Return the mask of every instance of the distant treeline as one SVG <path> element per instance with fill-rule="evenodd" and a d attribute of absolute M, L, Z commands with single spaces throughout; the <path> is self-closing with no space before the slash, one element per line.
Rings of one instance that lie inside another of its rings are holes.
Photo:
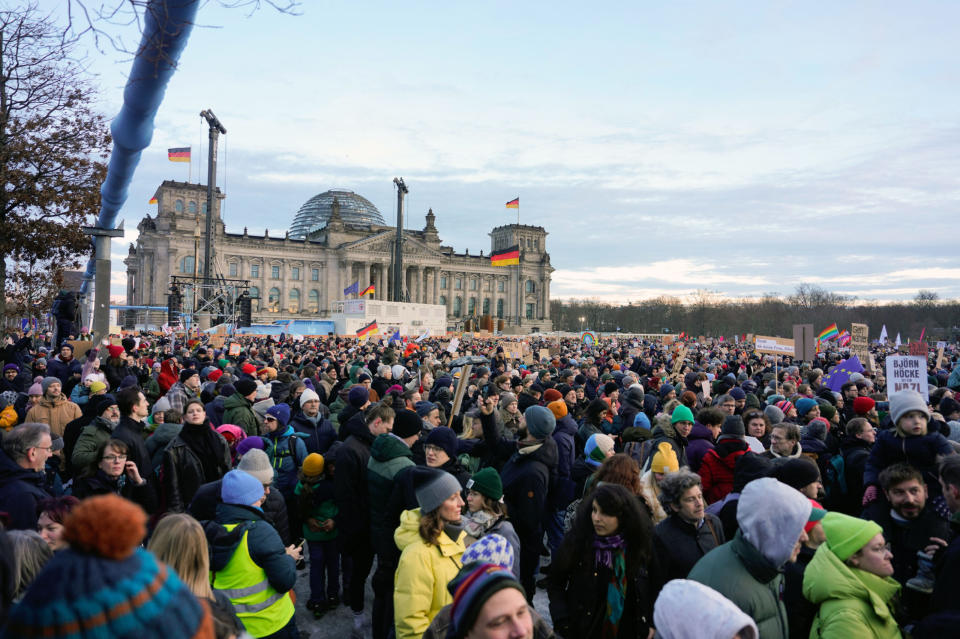
<path fill-rule="evenodd" d="M 792 337 L 793 324 L 813 323 L 816 333 L 835 321 L 840 330 L 849 329 L 851 323 L 869 324 L 869 340 L 877 339 L 884 324 L 892 341 L 899 332 L 904 343 L 909 339 L 917 340 L 926 328 L 925 340 L 956 339 L 960 334 L 960 300 L 941 300 L 935 292 L 920 290 L 912 300 L 882 304 L 833 293 L 816 286 L 802 284 L 789 296 L 767 295 L 757 298 L 732 299 L 707 291 L 698 291 L 685 300 L 668 295 L 618 306 L 594 300 L 551 300 L 551 317 L 558 331 L 577 331 L 583 329 L 661 334 L 666 328 L 672 333 L 685 332 L 694 336 L 728 336 L 747 333 L 775 336 Z"/>

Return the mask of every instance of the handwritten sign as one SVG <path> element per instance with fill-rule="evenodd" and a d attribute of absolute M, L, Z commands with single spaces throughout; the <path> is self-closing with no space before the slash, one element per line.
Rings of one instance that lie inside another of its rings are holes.
<path fill-rule="evenodd" d="M 863 324 L 851 323 L 851 330 L 850 352 L 852 356 L 857 356 L 862 363 L 867 363 L 869 360 L 869 351 L 868 344 L 869 328 L 867 324 Z"/>
<path fill-rule="evenodd" d="M 228 354 L 231 356 L 239 356 L 241 352 L 241 345 L 238 343 L 231 343 L 228 350 Z"/>
<path fill-rule="evenodd" d="M 909 355 L 901 356 L 887 356 L 886 361 L 887 385 L 890 394 L 909 389 L 917 391 L 924 397 L 925 401 L 929 401 L 929 393 L 927 377 L 927 356 Z"/>
<path fill-rule="evenodd" d="M 759 353 L 777 355 L 793 355 L 795 351 L 795 343 L 793 339 L 757 335 L 755 338 L 755 350 Z"/>

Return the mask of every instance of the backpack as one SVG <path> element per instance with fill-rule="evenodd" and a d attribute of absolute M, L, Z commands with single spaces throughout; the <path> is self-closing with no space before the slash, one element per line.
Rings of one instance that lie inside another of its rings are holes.
<path fill-rule="evenodd" d="M 825 475 L 822 479 L 827 502 L 831 504 L 843 501 L 848 493 L 848 489 L 845 472 L 845 461 L 842 454 L 836 454 L 831 457 L 825 469 Z"/>
<path fill-rule="evenodd" d="M 638 466 L 642 469 L 646 460 L 651 456 L 653 447 L 654 438 L 649 438 L 643 441 L 632 441 L 625 444 L 622 452 L 630 456 L 637 462 Z"/>

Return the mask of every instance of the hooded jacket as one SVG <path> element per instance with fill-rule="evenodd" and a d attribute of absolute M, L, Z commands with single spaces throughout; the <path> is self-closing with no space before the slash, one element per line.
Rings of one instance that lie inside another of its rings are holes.
<path fill-rule="evenodd" d="M 649 469 L 652 458 L 660 443 L 665 442 L 670 444 L 677 456 L 680 467 L 688 467 L 688 458 L 686 453 L 686 449 L 688 442 L 687 438 L 680 436 L 673 424 L 666 422 L 662 422 L 655 426 L 652 432 L 652 437 L 653 441 L 648 450 L 648 455 L 643 464 L 642 470 Z"/>
<path fill-rule="evenodd" d="M 215 573 L 225 568 L 240 545 L 244 530 L 248 532 L 248 547 L 250 556 L 254 563 L 263 568 L 271 586 L 279 592 L 286 592 L 292 589 L 296 581 L 296 563 L 293 558 L 286 554 L 283 543 L 278 534 L 266 519 L 262 511 L 255 507 L 221 503 L 216 506 L 216 519 L 205 527 L 210 551 L 210 570 Z M 223 528 L 223 524 L 233 524 L 240 523 L 233 531 L 228 532 Z"/>
<path fill-rule="evenodd" d="M 335 460 L 336 470 L 334 477 L 336 504 L 338 508 L 336 523 L 343 545 L 343 549 L 346 554 L 351 554 L 351 550 L 357 546 L 366 547 L 370 545 L 369 534 L 370 527 L 367 476 L 367 466 L 374 437 L 365 425 L 353 432 L 338 449 Z"/>
<path fill-rule="evenodd" d="M 44 486 L 44 473 L 23 468 L 9 457 L 4 450 L 0 449 L 0 511 L 8 513 L 10 520 L 9 529 L 36 530 L 38 517 L 37 506 L 41 500 L 51 497 Z"/>
<path fill-rule="evenodd" d="M 637 414 L 643 411 L 644 403 L 644 393 L 642 387 L 638 384 L 634 384 L 620 395 L 621 404 L 619 414 L 624 428 L 633 427 L 635 418 Z"/>
<path fill-rule="evenodd" d="M 732 491 L 734 479 L 734 467 L 738 458 L 748 452 L 749 447 L 747 443 L 741 439 L 729 438 L 719 441 L 715 448 L 707 453 L 703 458 L 701 466 L 698 472 L 701 478 L 703 491 L 706 503 L 713 503 L 721 500 Z"/>
<path fill-rule="evenodd" d="M 411 451 L 404 441 L 391 433 L 384 433 L 375 438 L 371 447 L 367 467 L 366 476 L 369 500 L 370 536 L 379 556 L 394 555 L 399 556 L 399 551 L 392 542 L 392 533 L 396 528 L 396 521 L 391 518 L 385 505 L 389 502 L 393 491 L 396 475 L 403 469 L 414 465 Z"/>
<path fill-rule="evenodd" d="M 538 447 L 520 448 L 502 469 L 501 474 L 505 502 L 521 542 L 521 548 L 536 552 L 542 542 L 542 522 L 549 492 L 555 472 L 558 456 L 556 444 L 552 438 L 548 438 Z"/>
<path fill-rule="evenodd" d="M 578 428 L 572 417 L 568 414 L 557 420 L 555 429 L 551 437 L 556 442 L 558 457 L 556 472 L 556 483 L 551 496 L 551 506 L 556 509 L 566 508 L 574 498 L 575 483 L 572 478 L 572 469 L 576 459 L 575 439 Z"/>
<path fill-rule="evenodd" d="M 900 585 L 891 578 L 885 578 L 845 565 L 824 543 L 818 548 L 804 574 L 803 596 L 819 607 L 809 636 L 827 639 L 845 639 L 850 637 L 884 639 L 898 639 L 902 636 L 889 604 L 900 589 Z"/>
<path fill-rule="evenodd" d="M 111 438 L 117 425 L 102 416 L 97 416 L 91 423 L 84 427 L 73 449 L 70 460 L 70 464 L 76 474 L 82 473 L 96 461 L 96 454 L 100 447 Z M 151 472 L 151 468 L 137 468 L 144 475 Z"/>
<path fill-rule="evenodd" d="M 247 436 L 254 436 L 259 434 L 259 421 L 253 411 L 253 403 L 238 392 L 236 392 L 224 400 L 223 404 L 224 410 L 222 423 L 237 425 L 243 429 Z"/>
<path fill-rule="evenodd" d="M 301 412 L 293 416 L 289 422 L 296 432 L 302 434 L 308 453 L 316 453 L 324 455 L 337 438 L 337 433 L 329 419 L 325 419 L 322 410 L 316 417 L 316 423 L 309 417 Z"/>
<path fill-rule="evenodd" d="M 436 545 L 426 543 L 419 534 L 420 510 L 415 509 L 402 512 L 400 526 L 395 530 L 394 540 L 401 553 L 394 581 L 394 612 L 396 639 L 419 639 L 426 631 L 431 621 L 443 607 L 452 602 L 452 598 L 446 586 L 457 574 L 461 567 L 461 556 L 465 550 L 464 541 L 466 534 L 461 531 L 456 540 L 452 540 L 445 532 L 441 532 Z"/>
<path fill-rule="evenodd" d="M 274 469 L 274 488 L 283 494 L 286 499 L 292 497 L 298 480 L 298 472 L 308 453 L 303 439 L 296 435 L 293 427 L 289 425 L 285 427 L 280 426 L 264 438 L 267 443 L 266 452 Z"/>

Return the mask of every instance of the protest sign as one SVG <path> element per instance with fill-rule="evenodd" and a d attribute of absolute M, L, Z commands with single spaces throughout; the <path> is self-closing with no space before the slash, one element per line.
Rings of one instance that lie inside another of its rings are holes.
<path fill-rule="evenodd" d="M 940 370 L 942 366 L 944 358 L 944 347 L 940 346 L 938 349 L 935 367 L 935 369 Z"/>
<path fill-rule="evenodd" d="M 538 353 L 539 359 L 542 360 L 546 359 L 550 359 L 550 353 L 549 349 L 541 348 Z"/>
<path fill-rule="evenodd" d="M 806 361 L 813 361 L 815 357 L 816 344 L 814 334 L 814 329 L 813 324 L 799 324 L 793 325 L 794 345 L 794 357 Z"/>
<path fill-rule="evenodd" d="M 916 342 L 908 342 L 908 351 L 910 355 L 920 356 L 927 357 L 929 352 L 929 348 L 926 342 L 920 341 Z"/>
<path fill-rule="evenodd" d="M 216 349 L 220 349 L 224 346 L 225 342 L 226 336 L 221 334 L 215 334 L 211 335 L 208 341 L 208 345 Z"/>
<path fill-rule="evenodd" d="M 241 351 L 241 345 L 238 343 L 231 343 L 228 350 L 228 354 L 235 357 L 240 355 Z"/>
<path fill-rule="evenodd" d="M 452 354 L 455 354 L 460 342 L 459 338 L 453 337 L 450 342 L 446 349 L 446 351 Z"/>
<path fill-rule="evenodd" d="M 780 355 L 794 355 L 795 351 L 795 341 L 791 339 L 776 337 L 756 335 L 754 339 L 756 352 L 765 354 Z"/>
<path fill-rule="evenodd" d="M 909 355 L 901 356 L 887 356 L 886 361 L 887 385 L 889 393 L 895 393 L 907 389 L 916 390 L 924 397 L 925 401 L 929 401 L 929 392 L 927 378 L 927 356 Z"/>
<path fill-rule="evenodd" d="M 866 365 L 869 361 L 869 355 L 868 342 L 869 328 L 867 324 L 852 323 L 850 331 L 851 336 L 850 347 L 850 352 L 851 356 L 857 356 L 860 361 Z"/>
<path fill-rule="evenodd" d="M 77 360 L 83 360 L 93 345 L 93 341 L 67 340 L 67 342 L 73 346 L 73 357 Z"/>

